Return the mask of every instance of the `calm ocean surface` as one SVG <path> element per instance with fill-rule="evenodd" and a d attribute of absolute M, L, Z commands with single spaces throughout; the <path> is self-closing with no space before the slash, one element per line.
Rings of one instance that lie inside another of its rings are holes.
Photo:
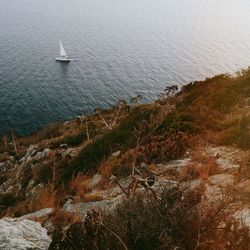
<path fill-rule="evenodd" d="M 143 95 L 145 101 L 150 101 L 156 98 L 166 85 L 174 83 L 182 84 L 209 76 L 225 72 L 231 73 L 250 65 L 250 0 L 73 0 L 0 0 L 0 134 L 14 128 L 22 135 L 29 133 L 51 122 L 68 119 L 74 117 L 80 113 L 91 113 L 95 107 L 108 107 L 113 104 L 119 99 L 128 99 L 137 94 Z M 53 58 L 59 54 L 59 39 L 61 39 L 67 52 L 74 60 L 68 65 L 57 63 Z"/>

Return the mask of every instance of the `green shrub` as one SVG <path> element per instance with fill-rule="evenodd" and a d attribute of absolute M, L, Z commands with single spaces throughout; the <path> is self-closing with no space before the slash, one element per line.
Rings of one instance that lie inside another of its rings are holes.
<path fill-rule="evenodd" d="M 136 147 L 137 139 L 135 135 L 135 129 L 138 129 L 144 121 L 149 119 L 151 113 L 148 109 L 136 108 L 120 125 L 100 138 L 96 139 L 92 144 L 90 144 L 80 152 L 77 158 L 72 161 L 67 162 L 63 162 L 59 167 L 59 175 L 58 182 L 66 183 L 70 180 L 73 173 L 76 174 L 79 172 L 83 172 L 85 173 L 90 170 L 95 170 L 96 168 L 102 160 L 109 157 L 111 153 L 119 149 L 124 149 Z M 142 132 L 146 134 L 146 131 L 142 131 Z"/>
<path fill-rule="evenodd" d="M 77 146 L 84 142 L 87 139 L 86 132 L 84 131 L 80 132 L 79 134 L 71 136 L 65 137 L 64 141 L 68 146 L 72 147 Z"/>
<path fill-rule="evenodd" d="M 13 194 L 9 193 L 5 194 L 1 194 L 0 197 L 0 211 L 13 205 L 16 204 L 17 200 L 18 201 L 17 197 Z"/>
<path fill-rule="evenodd" d="M 191 133 L 197 132 L 199 130 L 192 115 L 187 112 L 179 110 L 176 110 L 171 113 L 172 114 L 167 115 L 166 119 L 162 122 L 162 124 L 158 127 L 157 132 L 158 133 L 180 132 L 184 132 Z"/>
<path fill-rule="evenodd" d="M 8 180 L 8 177 L 5 175 L 0 175 L 0 185 L 1 185 L 6 181 Z"/>
<path fill-rule="evenodd" d="M 52 163 L 40 163 L 33 167 L 32 172 L 32 179 L 34 180 L 35 184 L 43 183 L 46 184 L 51 180 L 53 175 L 53 171 L 51 165 Z"/>
<path fill-rule="evenodd" d="M 201 186 L 189 191 L 184 187 L 179 186 L 167 187 L 158 193 L 158 200 L 150 193 L 140 193 L 130 198 L 126 198 L 117 204 L 116 208 L 109 212 L 100 211 L 93 209 L 87 213 L 84 222 L 79 221 L 62 228 L 56 228 L 52 236 L 52 241 L 49 250 L 63 249 L 67 250 L 82 249 L 120 249 L 139 250 L 143 249 L 147 250 L 180 249 L 190 250 L 197 249 L 250 249 L 250 241 L 249 228 L 243 226 L 232 218 L 228 217 L 228 212 L 230 201 L 226 196 L 220 203 L 200 206 L 201 199 L 205 188 Z M 225 222 L 221 228 L 221 221 Z"/>
<path fill-rule="evenodd" d="M 223 137 L 222 142 L 227 145 L 234 144 L 238 146 L 238 147 L 246 150 L 250 149 L 250 116 L 246 116 L 244 115 L 236 122 L 232 123 L 232 127 L 225 133 Z"/>
<path fill-rule="evenodd" d="M 160 249 L 194 249 L 198 233 L 198 213 L 195 205 L 200 201 L 200 197 L 193 192 L 185 193 L 177 187 L 169 189 L 167 188 L 161 192 L 159 201 L 154 196 L 149 194 L 145 197 L 141 195 L 137 195 L 129 199 L 123 200 L 111 213 L 99 215 L 97 211 L 92 211 L 87 214 L 84 224 L 80 223 L 73 224 L 66 233 L 67 237 L 63 237 L 62 231 L 56 231 L 52 238 L 52 243 L 49 250 L 60 249 L 125 249 L 124 245 L 131 250 L 139 250 L 143 249 L 147 250 Z M 70 241 L 74 243 L 74 246 L 70 245 Z"/>

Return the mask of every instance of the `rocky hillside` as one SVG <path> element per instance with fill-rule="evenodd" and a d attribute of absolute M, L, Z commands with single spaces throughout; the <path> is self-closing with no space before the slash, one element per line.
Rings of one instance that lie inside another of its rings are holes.
<path fill-rule="evenodd" d="M 166 88 L 158 100 L 151 104 L 140 104 L 141 96 L 134 97 L 129 104 L 122 100 L 109 110 L 96 109 L 96 115 L 80 116 L 73 120 L 62 123 L 53 124 L 40 131 L 23 138 L 17 138 L 14 134 L 3 136 L 0 146 L 0 232 L 0 249 L 250 249 L 250 199 L 250 70 L 244 70 L 235 76 L 221 75 L 201 81 L 189 83 L 178 91 L 175 85 Z"/>

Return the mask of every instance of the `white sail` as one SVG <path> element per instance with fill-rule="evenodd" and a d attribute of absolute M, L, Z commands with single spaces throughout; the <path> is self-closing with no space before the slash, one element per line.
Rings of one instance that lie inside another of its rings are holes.
<path fill-rule="evenodd" d="M 56 57 L 55 59 L 56 61 L 65 62 L 70 62 L 71 60 L 67 55 L 62 43 L 60 39 L 59 43 L 60 47 L 60 57 Z"/>
<path fill-rule="evenodd" d="M 62 57 L 66 57 L 67 55 L 62 43 L 60 39 L 60 54 Z"/>

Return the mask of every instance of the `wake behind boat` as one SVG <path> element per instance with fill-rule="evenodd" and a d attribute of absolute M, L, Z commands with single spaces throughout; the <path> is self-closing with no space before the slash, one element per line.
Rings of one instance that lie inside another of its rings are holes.
<path fill-rule="evenodd" d="M 70 62 L 71 59 L 70 59 L 66 53 L 66 52 L 60 39 L 59 43 L 60 47 L 60 57 L 56 57 L 55 59 L 56 61 L 65 62 Z"/>

